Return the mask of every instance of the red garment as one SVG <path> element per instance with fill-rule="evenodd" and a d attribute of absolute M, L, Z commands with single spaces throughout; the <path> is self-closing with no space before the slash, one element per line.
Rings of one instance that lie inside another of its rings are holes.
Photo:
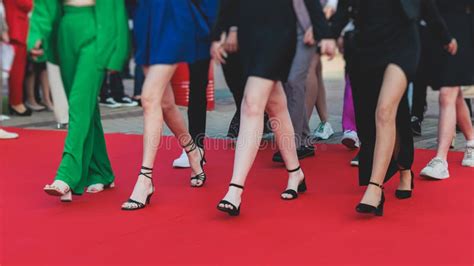
<path fill-rule="evenodd" d="M 23 103 L 23 87 L 25 76 L 25 71 L 27 60 L 27 51 L 26 46 L 29 24 L 28 14 L 31 10 L 33 4 L 32 0 L 3 0 L 5 10 L 6 20 L 8 27 L 8 33 L 15 50 L 15 55 L 9 79 L 9 101 L 10 105 L 19 105 Z"/>
<path fill-rule="evenodd" d="M 33 4 L 32 0 L 3 0 L 4 7 L 5 9 L 6 21 L 9 28 L 9 35 L 11 40 L 14 40 L 23 44 L 26 44 L 27 37 L 28 33 L 29 23 L 28 13 L 32 10 Z"/>
<path fill-rule="evenodd" d="M 9 104 L 13 106 L 23 104 L 23 86 L 25 77 L 25 73 L 27 61 L 27 49 L 25 44 L 20 43 L 16 41 L 12 41 L 11 43 L 13 46 L 15 51 L 15 55 L 14 59 L 10 73 L 8 83 L 9 81 Z"/>

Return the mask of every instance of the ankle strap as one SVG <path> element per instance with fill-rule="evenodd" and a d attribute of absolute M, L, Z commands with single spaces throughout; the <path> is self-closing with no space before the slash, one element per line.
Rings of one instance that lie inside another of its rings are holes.
<path fill-rule="evenodd" d="M 287 169 L 288 174 L 289 173 L 292 173 L 300 170 L 301 168 L 299 165 L 296 169 L 290 170 Z"/>
<path fill-rule="evenodd" d="M 153 173 L 153 169 L 152 168 L 148 168 L 148 167 L 143 166 L 142 165 L 141 170 L 139 175 L 142 175 L 150 179 L 152 179 L 151 174 Z M 143 171 L 148 171 L 146 172 Z"/>
<path fill-rule="evenodd" d="M 383 190 L 384 189 L 383 185 L 378 184 L 373 182 L 369 182 L 369 185 L 373 185 L 378 187 L 382 189 Z"/>
<path fill-rule="evenodd" d="M 186 154 L 187 152 L 188 154 L 196 149 L 197 149 L 197 145 L 195 143 L 192 138 L 191 138 L 189 142 L 185 145 L 181 147 L 185 150 Z M 185 149 L 187 148 L 190 147 L 190 149 L 188 150 Z"/>
<path fill-rule="evenodd" d="M 229 187 L 234 187 L 244 190 L 244 187 L 240 185 L 232 183 L 231 184 L 230 182 Z"/>

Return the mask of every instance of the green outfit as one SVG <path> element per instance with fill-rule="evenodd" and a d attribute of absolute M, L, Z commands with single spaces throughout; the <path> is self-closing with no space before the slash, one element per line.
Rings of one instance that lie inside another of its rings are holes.
<path fill-rule="evenodd" d="M 56 179 L 66 182 L 75 194 L 82 194 L 87 186 L 100 183 L 106 186 L 115 180 L 107 153 L 105 140 L 100 118 L 100 113 L 98 105 L 98 96 L 107 69 L 120 71 L 128 56 L 129 44 L 127 19 L 124 6 L 124 1 L 116 0 L 98 0 L 95 7 L 79 7 L 63 6 L 61 0 L 35 0 L 28 41 L 28 50 L 32 49 L 38 40 L 42 41 L 46 60 L 59 64 L 64 85 L 69 104 L 69 129 L 65 144 L 62 160 L 57 173 Z"/>

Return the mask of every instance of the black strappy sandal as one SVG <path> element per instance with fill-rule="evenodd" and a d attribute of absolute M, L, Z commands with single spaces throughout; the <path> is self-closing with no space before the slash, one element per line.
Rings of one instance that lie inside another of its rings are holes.
<path fill-rule="evenodd" d="M 151 198 L 154 193 L 155 189 L 153 184 L 153 180 L 151 174 L 153 173 L 153 169 L 151 168 L 146 167 L 142 166 L 141 169 L 139 176 L 141 175 L 146 177 L 150 179 L 151 180 L 153 189 L 151 193 L 148 195 L 145 203 L 139 202 L 132 199 L 130 199 L 124 204 L 129 203 L 133 206 L 131 207 L 122 207 L 121 209 L 126 211 L 130 211 L 139 210 L 145 208 L 147 204 L 151 204 L 150 203 Z"/>
<path fill-rule="evenodd" d="M 401 199 L 407 199 L 412 197 L 412 193 L 414 189 L 414 182 L 415 176 L 412 170 L 410 170 L 411 176 L 411 190 L 399 190 L 397 189 L 395 193 L 396 198 Z M 405 171 L 410 169 L 403 169 L 399 171 Z"/>
<path fill-rule="evenodd" d="M 204 163 L 206 163 L 206 160 L 204 155 L 202 151 L 201 153 L 201 148 L 198 147 L 193 140 L 190 140 L 190 142 L 184 146 L 183 147 L 183 148 L 187 154 L 189 154 L 195 150 L 197 149 L 199 152 L 201 159 L 200 164 L 202 171 L 201 173 L 194 176 L 190 178 L 191 182 L 193 181 L 194 180 L 201 181 L 201 185 L 194 185 L 191 183 L 191 187 L 197 188 L 202 187 L 203 187 L 206 181 L 206 175 L 204 171 Z M 189 147 L 189 150 L 185 149 Z"/>
<path fill-rule="evenodd" d="M 385 198 L 383 190 L 384 188 L 383 186 L 373 182 L 370 182 L 369 185 L 373 185 L 378 187 L 382 190 L 382 194 L 381 199 L 378 205 L 379 206 L 374 206 L 362 203 L 360 203 L 356 206 L 356 210 L 358 213 L 369 214 L 373 214 L 376 216 L 383 216 L 384 208 Z"/>
<path fill-rule="evenodd" d="M 239 216 L 240 214 L 240 204 L 239 207 L 237 207 L 233 204 L 230 202 L 226 200 L 221 200 L 217 206 L 217 209 L 220 211 L 227 213 L 231 216 Z M 228 186 L 232 186 L 243 190 L 244 188 L 243 186 L 232 183 Z M 233 208 L 226 208 L 225 205 L 229 205 Z M 219 206 L 221 205 L 224 205 L 224 207 Z"/>
<path fill-rule="evenodd" d="M 285 190 L 285 191 L 281 193 L 281 198 L 284 200 L 293 200 L 298 198 L 298 193 L 303 193 L 307 191 L 307 187 L 306 185 L 305 178 L 303 178 L 303 179 L 299 185 L 298 186 L 297 191 L 296 191 L 292 189 Z M 289 174 L 300 170 L 301 169 L 300 165 L 298 168 L 291 170 L 287 170 Z M 287 194 L 292 196 L 291 198 L 287 198 L 283 197 L 283 194 Z"/>

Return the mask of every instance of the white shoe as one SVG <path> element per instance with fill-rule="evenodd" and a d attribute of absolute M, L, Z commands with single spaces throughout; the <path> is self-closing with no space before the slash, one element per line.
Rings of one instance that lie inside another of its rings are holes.
<path fill-rule="evenodd" d="M 115 183 L 113 181 L 112 183 L 108 185 L 100 184 L 102 183 L 95 184 L 88 186 L 87 190 L 85 191 L 88 193 L 92 193 L 92 194 L 101 192 L 105 190 L 106 189 L 113 188 L 115 187 Z"/>
<path fill-rule="evenodd" d="M 321 122 L 318 126 L 314 133 L 314 137 L 317 139 L 322 140 L 326 140 L 330 138 L 334 133 L 332 127 L 329 122 Z"/>
<path fill-rule="evenodd" d="M 16 133 L 7 132 L 7 131 L 0 129 L 0 139 L 15 139 L 19 137 L 20 136 Z"/>
<path fill-rule="evenodd" d="M 176 168 L 190 168 L 190 165 L 188 157 L 184 149 L 182 153 L 178 158 L 173 161 L 173 167 Z"/>
<path fill-rule="evenodd" d="M 474 167 L 474 146 L 467 145 L 466 148 L 463 160 L 462 161 L 462 166 L 467 167 Z"/>
<path fill-rule="evenodd" d="M 345 130 L 341 141 L 343 145 L 345 145 L 347 148 L 352 150 L 360 147 L 360 141 L 356 132 L 352 130 L 347 130 L 346 132 Z"/>
<path fill-rule="evenodd" d="M 450 176 L 448 168 L 448 163 L 444 160 L 440 158 L 434 157 L 428 164 L 421 172 L 420 175 L 424 177 L 442 180 L 445 179 L 449 178 Z"/>

